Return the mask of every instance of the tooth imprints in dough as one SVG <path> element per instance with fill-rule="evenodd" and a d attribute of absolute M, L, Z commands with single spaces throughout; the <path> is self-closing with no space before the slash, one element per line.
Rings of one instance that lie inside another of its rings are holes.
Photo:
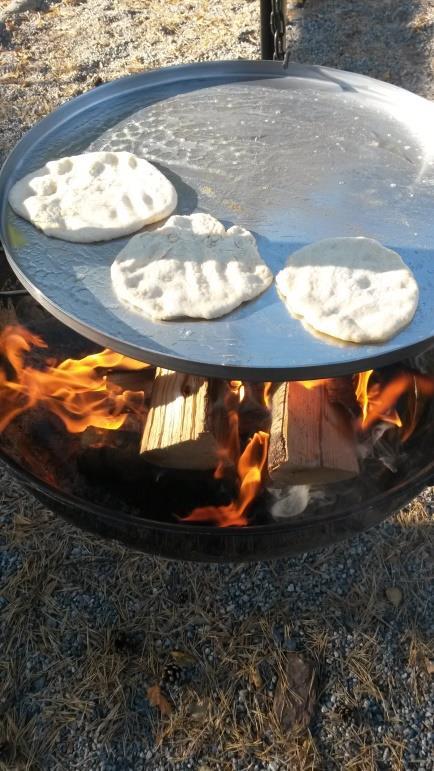
<path fill-rule="evenodd" d="M 48 162 L 45 166 L 29 174 L 17 182 L 10 191 L 9 202 L 15 212 L 35 225 L 48 235 L 69 241 L 84 243 L 109 240 L 134 233 L 145 225 L 162 220 L 173 212 L 177 204 L 177 194 L 171 182 L 151 163 L 128 152 L 89 152 Z"/>
<path fill-rule="evenodd" d="M 112 264 L 111 273 L 114 291 L 122 302 L 153 320 L 167 320 L 185 317 L 211 319 L 225 315 L 243 303 L 259 295 L 272 283 L 273 275 L 259 255 L 254 236 L 248 231 L 238 226 L 232 226 L 228 230 L 216 219 L 208 214 L 195 213 L 187 216 L 176 215 L 171 217 L 160 228 L 138 234 L 131 239 Z"/>

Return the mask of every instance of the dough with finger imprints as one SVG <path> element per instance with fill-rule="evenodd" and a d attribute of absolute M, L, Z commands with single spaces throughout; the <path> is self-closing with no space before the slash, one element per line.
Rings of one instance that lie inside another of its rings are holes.
<path fill-rule="evenodd" d="M 122 302 L 154 320 L 169 320 L 183 317 L 211 319 L 225 315 L 243 303 L 258 296 L 272 283 L 273 275 L 261 258 L 253 235 L 242 227 L 232 226 L 228 230 L 216 219 L 209 214 L 195 213 L 187 216 L 172 216 L 160 228 L 135 235 L 116 258 L 111 269 L 112 282 L 115 293 Z"/>
<path fill-rule="evenodd" d="M 319 332 L 342 340 L 357 343 L 373 343 L 387 341 L 410 323 L 416 311 L 419 295 L 417 283 L 411 271 L 405 264 L 399 254 L 383 246 L 374 239 L 362 237 L 343 237 L 326 239 L 309 245 L 290 255 L 287 265 L 276 277 L 276 285 L 290 312 Z"/>
<path fill-rule="evenodd" d="M 144 226 L 162 220 L 173 212 L 177 204 L 177 195 L 174 186 L 156 167 L 144 159 L 127 152 L 89 152 L 48 162 L 41 168 L 29 174 L 14 184 L 9 194 L 9 202 L 15 212 L 32 223 L 50 236 L 69 241 L 85 243 L 110 240 L 136 232 Z"/>

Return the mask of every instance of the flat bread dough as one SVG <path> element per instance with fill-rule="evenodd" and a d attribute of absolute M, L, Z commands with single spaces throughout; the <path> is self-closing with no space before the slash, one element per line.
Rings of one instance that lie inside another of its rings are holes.
<path fill-rule="evenodd" d="M 208 214 L 195 213 L 187 216 L 176 215 L 169 218 L 165 224 L 154 230 L 138 234 L 131 239 L 112 264 L 111 273 L 114 290 L 121 301 L 153 320 L 169 320 L 184 317 L 210 319 L 225 315 L 244 302 L 250 300 L 260 294 L 272 283 L 273 275 L 259 255 L 255 239 L 249 231 L 237 226 L 230 227 L 227 231 L 219 221 Z"/>
<path fill-rule="evenodd" d="M 419 295 L 417 283 L 412 273 L 397 253 L 383 246 L 375 240 L 363 237 L 344 237 L 326 239 L 307 246 L 290 255 L 287 266 L 276 275 L 276 284 L 291 314 L 301 317 L 305 322 L 316 330 L 332 337 L 356 343 L 369 343 L 382 342 L 394 336 L 411 321 L 417 308 Z"/>
<path fill-rule="evenodd" d="M 177 204 L 177 194 L 171 182 L 151 163 L 128 152 L 89 152 L 52 161 L 18 181 L 9 192 L 9 203 L 16 213 L 34 224 L 48 235 L 69 241 L 83 243 L 109 240 L 136 232 L 145 225 L 162 220 L 173 212 Z"/>

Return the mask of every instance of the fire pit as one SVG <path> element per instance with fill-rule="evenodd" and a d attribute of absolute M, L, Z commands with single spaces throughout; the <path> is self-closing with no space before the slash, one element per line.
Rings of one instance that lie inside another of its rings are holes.
<path fill-rule="evenodd" d="M 320 68 L 290 67 L 286 73 L 278 63 L 235 62 L 168 69 L 101 87 L 61 108 L 29 133 L 8 159 L 2 174 L 2 217 L 5 249 L 13 269 L 33 297 L 19 298 L 3 307 L 0 341 L 0 454 L 16 475 L 50 508 L 84 528 L 156 555 L 195 560 L 249 560 L 277 557 L 331 543 L 372 526 L 411 500 L 434 477 L 434 391 L 432 231 L 426 215 L 430 207 L 431 105 L 408 93 L 363 77 Z M 138 323 L 134 314 L 116 306 L 105 274 L 120 242 L 76 247 L 46 236 L 14 216 L 7 205 L 7 191 L 14 180 L 47 159 L 86 149 L 129 149 L 158 163 L 178 188 L 181 214 L 198 207 L 226 221 L 243 223 L 256 234 L 261 253 L 275 273 L 295 246 L 332 233 L 342 235 L 367 234 L 399 246 L 418 278 L 422 298 L 414 322 L 391 342 L 374 346 L 342 346 L 312 337 L 269 293 L 214 324 L 206 322 Z M 312 132 L 316 122 L 323 124 L 321 136 Z"/>
<path fill-rule="evenodd" d="M 0 339 L 1 457 L 28 488 L 49 507 L 81 527 L 155 554 L 193 560 L 244 560 L 276 557 L 330 543 L 372 526 L 408 502 L 433 478 L 434 394 L 434 355 L 428 352 L 415 360 L 356 375 L 323 380 L 273 384 L 207 379 L 149 367 L 109 351 L 95 352 L 95 346 L 44 314 L 36 302 L 26 298 L 9 307 L 9 325 L 3 327 Z M 73 352 L 77 358 L 65 360 L 65 351 Z"/>

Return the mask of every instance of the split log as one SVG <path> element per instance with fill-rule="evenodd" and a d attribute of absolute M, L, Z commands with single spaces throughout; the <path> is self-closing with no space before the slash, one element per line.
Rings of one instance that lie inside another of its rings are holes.
<path fill-rule="evenodd" d="M 356 476 L 359 472 L 356 448 L 356 441 L 350 418 L 345 409 L 338 404 L 332 404 L 329 400 L 326 387 L 322 385 L 309 390 L 296 382 L 286 382 L 276 386 L 272 398 L 272 422 L 270 436 L 268 467 L 272 484 L 277 487 L 302 484 L 322 484 L 339 481 Z"/>
<path fill-rule="evenodd" d="M 354 388 L 353 380 L 352 376 L 344 376 L 342 377 L 332 378 L 326 381 L 326 387 L 328 398 L 331 403 L 337 403 L 342 405 L 354 414 L 357 414 L 358 406 Z"/>
<path fill-rule="evenodd" d="M 229 431 L 227 412 L 223 405 L 226 386 L 222 381 L 215 381 L 175 372 L 161 368 L 157 368 L 150 401 L 150 407 L 141 442 L 141 454 L 146 461 L 167 468 L 202 470 L 216 468 L 220 458 L 219 445 L 228 439 Z"/>
<path fill-rule="evenodd" d="M 130 370 L 114 369 L 109 371 L 106 376 L 107 390 L 109 393 L 112 387 L 118 388 L 123 391 L 144 391 L 144 401 L 151 396 L 155 374 L 155 368 L 151 367 L 144 367 L 144 369 L 138 370 Z"/>
<path fill-rule="evenodd" d="M 131 462 L 139 457 L 140 440 L 146 418 L 156 368 L 146 367 L 140 370 L 131 370 L 113 369 L 108 371 L 106 377 L 106 389 L 109 396 L 115 396 L 119 394 L 128 392 L 128 396 L 125 400 L 127 414 L 123 425 L 116 430 L 101 429 L 90 426 L 80 435 L 82 450 L 107 448 L 107 452 L 111 453 L 114 459 L 118 456 L 118 463 L 122 464 L 127 459 Z"/>
<path fill-rule="evenodd" d="M 252 436 L 255 432 L 260 431 L 269 432 L 271 423 L 271 414 L 264 400 L 264 383 L 244 383 L 244 397 L 239 405 L 238 412 L 240 437 L 247 438 Z"/>

